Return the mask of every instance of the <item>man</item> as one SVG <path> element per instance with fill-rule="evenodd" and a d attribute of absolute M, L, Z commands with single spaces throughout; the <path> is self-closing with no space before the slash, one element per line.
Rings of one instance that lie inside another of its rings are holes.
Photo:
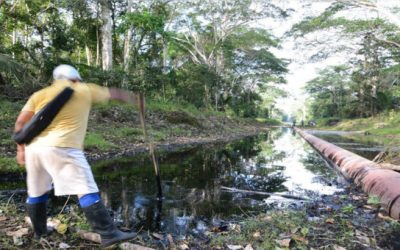
<path fill-rule="evenodd" d="M 74 91 L 71 97 L 64 105 L 49 126 L 36 137 L 27 145 L 17 145 L 17 163 L 26 166 L 28 198 L 26 204 L 28 214 L 32 221 L 35 238 L 39 238 L 47 234 L 46 215 L 46 202 L 48 198 L 48 192 L 54 187 L 54 192 L 56 196 L 67 195 L 78 195 L 79 203 L 87 219 L 94 231 L 101 235 L 101 246 L 108 246 L 118 242 L 134 238 L 137 234 L 123 232 L 117 229 L 101 200 L 91 169 L 83 153 L 83 144 L 88 122 L 89 113 L 93 103 L 102 102 L 112 99 L 119 100 L 134 104 L 138 103 L 137 94 L 119 89 L 102 87 L 94 84 L 85 84 L 76 69 L 69 65 L 60 65 L 54 69 L 53 74 L 54 81 L 52 85 L 36 92 L 31 96 L 23 108 L 16 121 L 15 132 L 19 131 L 36 113 L 67 87 L 71 87 Z"/>

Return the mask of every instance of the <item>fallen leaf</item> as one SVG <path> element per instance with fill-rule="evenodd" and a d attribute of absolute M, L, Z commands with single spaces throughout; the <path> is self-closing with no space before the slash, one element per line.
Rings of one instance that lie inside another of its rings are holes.
<path fill-rule="evenodd" d="M 229 229 L 230 231 L 234 231 L 239 233 L 241 232 L 241 228 L 239 224 L 235 224 L 231 223 L 229 225 Z"/>
<path fill-rule="evenodd" d="M 358 235 L 356 235 L 356 238 L 363 244 L 370 245 L 371 243 L 370 238 L 366 236 Z"/>
<path fill-rule="evenodd" d="M 8 236 L 12 236 L 21 237 L 28 234 L 29 233 L 29 229 L 27 228 L 20 228 L 19 230 L 15 231 L 9 231 L 5 234 Z"/>
<path fill-rule="evenodd" d="M 65 234 L 68 228 L 69 227 L 65 224 L 62 223 L 60 224 L 56 227 L 57 232 L 61 234 Z"/>
<path fill-rule="evenodd" d="M 332 218 L 328 218 L 330 219 L 326 219 L 325 222 L 329 224 L 334 224 L 335 222 L 336 221 Z"/>
<path fill-rule="evenodd" d="M 6 216 L 0 216 L 0 221 L 4 221 L 8 219 L 7 218 Z"/>
<path fill-rule="evenodd" d="M 378 214 L 378 218 L 390 221 L 393 221 L 393 218 L 390 217 L 385 214 L 384 214 L 380 212 Z"/>
<path fill-rule="evenodd" d="M 301 228 L 300 227 L 296 227 L 291 229 L 291 233 L 294 234 L 298 232 Z"/>
<path fill-rule="evenodd" d="M 181 244 L 177 247 L 181 250 L 188 250 L 189 248 L 189 246 L 187 244 L 183 243 Z"/>
<path fill-rule="evenodd" d="M 307 220 L 311 222 L 317 222 L 321 220 L 321 218 L 319 217 L 308 217 Z"/>
<path fill-rule="evenodd" d="M 123 250 L 155 250 L 152 248 L 145 247 L 140 245 L 127 242 L 126 242 L 119 244 L 118 247 Z"/>
<path fill-rule="evenodd" d="M 60 224 L 62 224 L 60 220 L 58 219 L 54 219 L 56 218 L 50 219 L 50 217 L 47 221 L 47 227 L 51 227 L 52 228 L 57 229 Z"/>
<path fill-rule="evenodd" d="M 164 238 L 163 235 L 156 233 L 152 233 L 152 236 L 157 239 L 160 240 L 162 240 Z"/>
<path fill-rule="evenodd" d="M 256 231 L 252 236 L 255 240 L 259 240 L 261 237 L 261 233 L 258 231 Z"/>
<path fill-rule="evenodd" d="M 333 245 L 332 248 L 333 246 L 333 250 L 347 250 L 347 249 L 338 245 Z"/>
<path fill-rule="evenodd" d="M 376 206 L 368 205 L 363 205 L 363 209 L 364 208 L 367 210 L 376 210 Z"/>
<path fill-rule="evenodd" d="M 18 236 L 14 235 L 13 238 L 13 244 L 17 246 L 19 246 L 23 245 L 23 240 L 21 236 Z"/>
<path fill-rule="evenodd" d="M 288 239 L 276 240 L 276 241 L 279 245 L 281 247 L 287 247 L 287 248 L 289 247 L 291 242 L 291 238 L 286 238 Z"/>
<path fill-rule="evenodd" d="M 251 244 L 250 244 L 246 245 L 247 246 L 243 249 L 246 250 L 253 250 L 253 248 Z"/>
<path fill-rule="evenodd" d="M 30 218 L 27 216 L 25 216 L 24 219 L 25 223 L 26 223 L 31 226 L 32 226 L 32 224 Z"/>
<path fill-rule="evenodd" d="M 175 244 L 173 238 L 171 234 L 168 234 L 167 237 L 169 243 L 171 248 L 175 248 Z"/>
<path fill-rule="evenodd" d="M 303 229 L 302 227 L 300 231 L 303 236 L 307 236 L 309 232 L 309 229 L 304 227 Z"/>
<path fill-rule="evenodd" d="M 59 248 L 62 249 L 67 249 L 71 247 L 71 246 L 66 243 L 62 242 L 59 244 Z"/>
<path fill-rule="evenodd" d="M 236 250 L 243 249 L 243 247 L 239 245 L 227 245 L 227 248 L 231 250 Z"/>
<path fill-rule="evenodd" d="M 83 230 L 79 230 L 81 231 L 78 231 L 79 236 L 83 239 L 91 241 L 98 243 L 101 243 L 101 237 L 100 235 L 96 233 L 90 232 Z"/>
<path fill-rule="evenodd" d="M 272 219 L 272 217 L 270 216 L 266 216 L 262 218 L 262 221 L 271 221 Z"/>
<path fill-rule="evenodd" d="M 306 245 L 308 244 L 308 240 L 304 237 L 303 236 L 293 235 L 292 237 L 295 241 L 304 243 Z"/>

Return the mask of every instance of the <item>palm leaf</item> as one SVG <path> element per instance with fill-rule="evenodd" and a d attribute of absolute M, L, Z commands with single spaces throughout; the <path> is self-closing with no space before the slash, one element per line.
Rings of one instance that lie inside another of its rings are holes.
<path fill-rule="evenodd" d="M 28 83 L 33 83 L 34 79 L 29 73 L 27 69 L 10 56 L 4 54 L 0 54 L 0 73 L 4 73 L 4 74 L 13 78 L 19 83 L 22 85 L 24 85 Z"/>

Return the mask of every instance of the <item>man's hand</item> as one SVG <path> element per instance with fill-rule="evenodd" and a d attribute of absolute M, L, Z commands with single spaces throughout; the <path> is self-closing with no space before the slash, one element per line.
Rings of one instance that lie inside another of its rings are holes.
<path fill-rule="evenodd" d="M 23 145 L 17 144 L 17 154 L 16 159 L 18 164 L 22 166 L 25 165 L 25 146 Z"/>
<path fill-rule="evenodd" d="M 16 121 L 14 130 L 15 132 L 20 131 L 27 122 L 33 117 L 34 113 L 35 112 L 27 111 L 22 111 L 19 115 Z M 25 145 L 21 144 L 17 144 L 17 154 L 16 159 L 18 164 L 23 165 L 25 165 Z"/>
<path fill-rule="evenodd" d="M 111 99 L 118 100 L 129 103 L 133 105 L 139 105 L 139 94 L 133 92 L 120 89 L 116 88 L 109 88 Z"/>

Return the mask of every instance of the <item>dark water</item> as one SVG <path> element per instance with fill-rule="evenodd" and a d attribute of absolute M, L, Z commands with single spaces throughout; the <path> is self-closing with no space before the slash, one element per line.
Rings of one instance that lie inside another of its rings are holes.
<path fill-rule="evenodd" d="M 285 128 L 275 130 L 257 137 L 248 138 L 225 145 L 217 145 L 198 148 L 189 151 L 164 155 L 159 157 L 162 186 L 164 197 L 161 201 L 157 200 L 157 192 L 153 167 L 147 157 L 118 159 L 118 161 L 97 163 L 94 167 L 94 172 L 106 205 L 112 208 L 120 223 L 127 227 L 174 234 L 199 233 L 211 227 L 220 227 L 228 219 L 233 219 L 238 215 L 257 213 L 278 206 L 299 206 L 301 202 L 276 196 L 257 195 L 222 191 L 221 186 L 247 190 L 287 194 L 315 198 L 324 194 L 331 194 L 339 190 L 336 173 L 326 165 L 317 153 L 313 151 L 309 145 L 297 135 L 293 134 L 291 129 Z"/>
<path fill-rule="evenodd" d="M 157 200 L 157 191 L 153 167 L 147 155 L 131 158 L 123 158 L 110 161 L 97 162 L 92 166 L 104 203 L 114 212 L 114 216 L 119 224 L 132 229 L 166 233 L 177 235 L 196 234 L 214 227 L 225 227 L 227 221 L 233 221 L 239 216 L 245 216 L 282 206 L 297 207 L 302 205 L 301 201 L 283 198 L 277 195 L 267 196 L 223 191 L 221 186 L 246 190 L 295 195 L 314 199 L 326 194 L 328 195 L 340 190 L 340 178 L 305 141 L 288 128 L 273 130 L 260 136 L 248 138 L 223 145 L 210 145 L 182 152 L 159 155 L 163 194 L 163 200 Z M 24 181 L 17 182 L 2 182 L 0 189 L 24 187 Z M 51 207 L 62 206 L 67 198 L 52 199 Z"/>
<path fill-rule="evenodd" d="M 364 133 L 357 133 L 338 131 L 309 131 L 314 135 L 320 138 L 359 155 L 368 159 L 372 160 L 381 152 L 385 150 L 383 143 L 376 142 L 376 140 L 372 141 L 370 137 L 365 135 Z"/>

